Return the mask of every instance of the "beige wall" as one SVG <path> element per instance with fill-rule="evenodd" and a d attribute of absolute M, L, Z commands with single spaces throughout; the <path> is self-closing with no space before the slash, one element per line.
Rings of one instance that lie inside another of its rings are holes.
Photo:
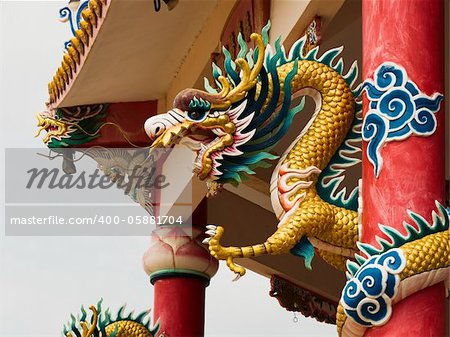
<path fill-rule="evenodd" d="M 290 0 L 272 0 L 271 5 L 271 11 L 270 18 L 272 25 L 270 33 L 270 39 L 272 43 L 281 35 L 284 46 L 288 48 L 300 37 L 311 20 L 317 15 L 322 18 L 322 28 L 324 31 L 346 0 L 298 0 L 294 1 Z"/>

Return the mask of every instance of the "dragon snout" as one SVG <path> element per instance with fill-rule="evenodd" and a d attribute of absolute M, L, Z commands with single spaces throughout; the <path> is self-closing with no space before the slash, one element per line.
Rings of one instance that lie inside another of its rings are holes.
<path fill-rule="evenodd" d="M 166 125 L 160 121 L 151 120 L 155 117 L 153 117 L 148 119 L 147 120 L 144 125 L 145 132 L 152 141 L 154 140 L 162 134 L 166 129 Z"/>
<path fill-rule="evenodd" d="M 153 141 L 157 138 L 164 133 L 164 131 L 173 124 L 168 122 L 170 121 L 164 120 L 162 116 L 154 116 L 146 120 L 144 127 L 145 131 L 149 138 Z"/>
<path fill-rule="evenodd" d="M 159 137 L 168 129 L 183 122 L 184 118 L 183 114 L 176 109 L 172 109 L 167 113 L 154 116 L 147 119 L 144 125 L 145 131 L 149 138 L 153 141 Z"/>

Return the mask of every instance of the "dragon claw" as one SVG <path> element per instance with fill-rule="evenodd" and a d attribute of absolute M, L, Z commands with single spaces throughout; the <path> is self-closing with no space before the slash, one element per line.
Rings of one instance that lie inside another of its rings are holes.
<path fill-rule="evenodd" d="M 237 281 L 241 278 L 241 275 L 239 274 L 237 274 L 233 280 L 232 281 L 232 282 L 236 282 Z"/>
<path fill-rule="evenodd" d="M 243 267 L 239 266 L 234 263 L 234 258 L 237 257 L 236 252 L 237 248 L 229 247 L 224 247 L 219 243 L 223 235 L 224 231 L 223 227 L 218 226 L 208 225 L 206 233 L 211 236 L 202 241 L 205 243 L 209 243 L 209 250 L 211 255 L 215 258 L 219 260 L 226 260 L 227 265 L 231 271 L 232 271 L 237 275 L 234 281 L 238 280 L 242 276 L 244 275 L 246 271 Z"/>
<path fill-rule="evenodd" d="M 209 244 L 211 238 L 209 237 L 205 238 L 202 242 L 204 244 Z"/>
<path fill-rule="evenodd" d="M 216 235 L 216 231 L 214 230 L 207 230 L 205 233 L 211 237 L 214 237 Z"/>
<path fill-rule="evenodd" d="M 227 265 L 231 271 L 233 271 L 236 275 L 235 279 L 233 279 L 233 281 L 237 281 L 240 277 L 244 275 L 246 271 L 245 268 L 242 267 L 235 264 L 233 260 L 234 259 L 230 254 L 226 260 Z"/>

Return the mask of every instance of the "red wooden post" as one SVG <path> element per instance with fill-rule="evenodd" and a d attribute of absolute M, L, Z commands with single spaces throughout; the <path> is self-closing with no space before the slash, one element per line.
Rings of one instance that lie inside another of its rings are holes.
<path fill-rule="evenodd" d="M 412 210 L 430 221 L 432 212 L 435 208 L 435 200 L 444 203 L 444 109 L 441 103 L 440 110 L 435 112 L 436 129 L 422 133 L 413 131 L 403 136 L 385 140 L 380 147 L 378 161 L 378 176 L 376 176 L 374 163 L 375 153 L 369 154 L 367 138 L 363 145 L 363 178 L 362 182 L 363 214 L 362 241 L 378 246 L 374 239 L 375 235 L 383 236 L 377 224 L 384 224 L 404 232 L 403 221 L 408 220 L 407 209 Z M 431 97 L 436 93 L 444 93 L 444 0 L 363 0 L 363 79 L 375 81 L 378 68 L 386 61 L 403 68 L 409 81 L 413 82 L 421 94 Z M 429 336 L 437 337 L 444 336 L 445 326 L 445 286 L 441 283 L 421 291 L 394 305 L 392 317 L 385 326 L 368 329 L 365 336 L 375 337 L 388 336 Z M 364 117 L 373 108 L 364 94 Z"/>
<path fill-rule="evenodd" d="M 205 294 L 205 290 L 208 280 L 194 277 L 190 274 L 175 274 L 171 276 L 166 275 L 159 279 L 154 280 L 154 290 L 155 294 L 153 315 L 155 320 L 159 320 L 160 327 L 159 331 L 164 332 L 166 337 L 204 337 Z"/>

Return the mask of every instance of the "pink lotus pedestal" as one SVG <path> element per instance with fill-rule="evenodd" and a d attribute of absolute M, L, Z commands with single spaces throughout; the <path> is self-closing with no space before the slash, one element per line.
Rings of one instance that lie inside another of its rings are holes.
<path fill-rule="evenodd" d="M 204 337 L 205 294 L 205 290 L 209 283 L 211 277 L 218 271 L 218 261 L 210 255 L 206 247 L 199 243 L 198 238 L 202 231 L 196 228 L 191 229 L 175 228 L 158 228 L 152 233 L 150 246 L 145 253 L 143 259 L 144 269 L 149 276 L 155 292 L 153 313 L 155 322 L 159 320 L 160 331 L 171 337 Z"/>

